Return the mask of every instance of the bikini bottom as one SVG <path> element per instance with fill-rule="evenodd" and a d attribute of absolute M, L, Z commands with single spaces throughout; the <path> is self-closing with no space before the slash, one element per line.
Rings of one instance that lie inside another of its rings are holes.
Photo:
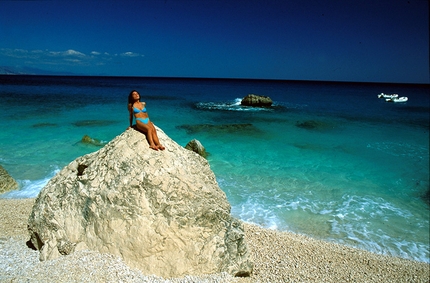
<path fill-rule="evenodd" d="M 149 120 L 149 118 L 137 118 L 135 119 L 143 123 L 144 124 L 148 124 Z"/>

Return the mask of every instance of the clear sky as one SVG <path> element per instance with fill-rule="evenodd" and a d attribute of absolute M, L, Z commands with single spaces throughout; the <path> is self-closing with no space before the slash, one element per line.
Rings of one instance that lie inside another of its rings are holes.
<path fill-rule="evenodd" d="M 93 0 L 83 1 L 54 0 L 50 1 L 0 1 L 0 65 L 16 68 L 35 68 L 53 72 L 73 73 L 80 75 L 145 76 L 226 78 L 251 78 L 297 80 L 420 83 L 429 83 L 429 0 L 187 0 L 97 1 Z"/>

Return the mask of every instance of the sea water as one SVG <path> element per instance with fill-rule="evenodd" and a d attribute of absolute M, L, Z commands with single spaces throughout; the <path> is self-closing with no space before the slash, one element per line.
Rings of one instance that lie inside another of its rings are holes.
<path fill-rule="evenodd" d="M 429 107 L 430 87 L 424 85 L 303 82 L 286 81 L 112 77 L 0 76 L 0 163 L 19 183 L 20 189 L 0 196 L 4 198 L 33 198 L 56 173 L 77 157 L 98 150 L 100 146 L 82 143 L 81 138 L 87 135 L 103 144 L 125 131 L 129 124 L 127 106 L 127 94 L 134 89 L 138 90 L 146 103 L 150 119 L 178 144 L 185 146 L 191 139 L 198 139 L 209 153 L 208 160 L 221 189 L 225 192 L 232 207 L 232 216 L 267 228 L 290 231 L 379 253 L 429 262 Z M 249 93 L 268 96 L 275 102 L 271 108 L 253 108 L 240 106 L 241 99 Z M 398 94 L 410 98 L 406 103 L 390 103 L 376 97 L 381 92 Z"/>

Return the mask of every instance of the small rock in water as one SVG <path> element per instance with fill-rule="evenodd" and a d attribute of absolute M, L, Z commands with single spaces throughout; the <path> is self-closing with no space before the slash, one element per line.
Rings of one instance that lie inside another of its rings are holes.
<path fill-rule="evenodd" d="M 95 145 L 98 146 L 102 146 L 106 144 L 106 143 L 101 141 L 97 139 L 91 138 L 90 136 L 86 135 L 85 134 L 81 140 L 82 143 Z"/>
<path fill-rule="evenodd" d="M 273 102 L 271 98 L 270 97 L 252 94 L 249 94 L 241 100 L 241 105 L 247 106 L 258 107 L 268 107 L 272 106 Z"/>
<path fill-rule="evenodd" d="M 205 158 L 207 157 L 207 153 L 203 145 L 198 140 L 194 139 L 193 138 L 185 147 L 185 148 L 194 152 L 195 152 L 201 156 Z"/>

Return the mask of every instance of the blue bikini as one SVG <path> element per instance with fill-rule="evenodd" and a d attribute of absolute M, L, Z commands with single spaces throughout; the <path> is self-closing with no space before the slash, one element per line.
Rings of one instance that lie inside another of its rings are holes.
<path fill-rule="evenodd" d="M 142 110 L 141 110 L 135 107 L 133 107 L 133 111 L 135 115 L 141 113 L 146 113 L 147 111 L 145 106 Z M 137 120 L 145 124 L 148 124 L 149 120 L 149 118 L 140 118 L 136 117 L 136 121 Z"/>
<path fill-rule="evenodd" d="M 141 110 L 135 107 L 133 107 L 134 114 L 145 113 L 147 112 L 146 107 L 145 107 Z"/>
<path fill-rule="evenodd" d="M 145 124 L 148 124 L 149 120 L 149 118 L 137 118 L 135 119 Z"/>

